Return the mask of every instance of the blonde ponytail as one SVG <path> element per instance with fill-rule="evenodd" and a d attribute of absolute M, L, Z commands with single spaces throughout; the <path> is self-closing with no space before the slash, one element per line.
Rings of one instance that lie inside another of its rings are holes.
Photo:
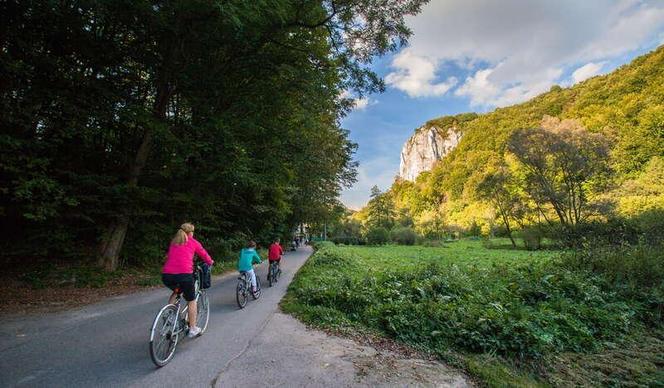
<path fill-rule="evenodd" d="M 190 223 L 184 223 L 176 233 L 172 240 L 171 241 L 171 245 L 175 244 L 176 245 L 181 245 L 187 242 L 188 238 L 188 234 L 194 232 L 194 225 Z"/>

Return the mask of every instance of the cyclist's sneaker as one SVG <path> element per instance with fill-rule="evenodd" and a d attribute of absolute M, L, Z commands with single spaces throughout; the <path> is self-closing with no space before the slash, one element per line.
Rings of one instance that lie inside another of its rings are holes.
<path fill-rule="evenodd" d="M 193 338 L 201 334 L 202 330 L 202 329 L 196 326 L 189 328 L 188 338 Z"/>

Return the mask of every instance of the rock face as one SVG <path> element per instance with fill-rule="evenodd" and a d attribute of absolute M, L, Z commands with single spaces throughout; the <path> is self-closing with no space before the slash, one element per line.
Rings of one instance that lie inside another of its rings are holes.
<path fill-rule="evenodd" d="M 403 179 L 414 181 L 421 172 L 431 170 L 435 163 L 440 160 L 456 147 L 462 135 L 455 126 L 443 129 L 433 125 L 426 125 L 417 129 L 415 134 L 408 139 L 401 150 L 400 171 L 399 176 Z"/>

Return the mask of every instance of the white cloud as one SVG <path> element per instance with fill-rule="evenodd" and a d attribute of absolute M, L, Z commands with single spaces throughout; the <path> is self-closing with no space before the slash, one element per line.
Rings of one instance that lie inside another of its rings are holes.
<path fill-rule="evenodd" d="M 489 75 L 493 72 L 493 69 L 478 70 L 473 76 L 467 78 L 464 84 L 455 91 L 455 94 L 459 96 L 469 96 L 471 100 L 471 105 L 483 105 L 489 103 L 491 100 L 499 91 L 497 86 L 488 80 Z"/>
<path fill-rule="evenodd" d="M 379 102 L 374 99 L 367 97 L 359 98 L 355 98 L 351 92 L 347 90 L 343 90 L 339 96 L 340 99 L 353 99 L 354 109 L 357 110 L 365 110 L 368 106 L 377 104 Z"/>
<path fill-rule="evenodd" d="M 408 21 L 413 31 L 409 47 L 396 55 L 392 63 L 393 71 L 385 77 L 387 83 L 412 97 L 439 96 L 449 91 L 456 83 L 439 71 L 445 63 L 453 63 L 462 69 L 471 69 L 470 74 L 455 91 L 455 95 L 468 97 L 473 105 L 502 106 L 525 100 L 547 90 L 554 84 L 563 82 L 560 78 L 575 68 L 588 66 L 578 76 L 592 74 L 593 66 L 643 47 L 652 47 L 661 41 L 664 28 L 664 1 L 628 0 L 560 0 L 555 2 L 547 0 L 474 0 L 431 1 L 420 14 Z M 449 81 L 438 82 L 441 77 Z"/>
<path fill-rule="evenodd" d="M 572 82 L 577 83 L 583 81 L 600 73 L 605 63 L 604 62 L 596 63 L 590 62 L 576 69 L 572 74 Z"/>
<path fill-rule="evenodd" d="M 369 105 L 374 105 L 375 101 L 368 98 L 369 97 L 365 97 L 363 98 L 359 98 L 354 100 L 355 104 L 355 109 L 358 110 L 362 110 L 366 109 Z"/>
<path fill-rule="evenodd" d="M 445 94 L 450 89 L 456 85 L 458 79 L 451 77 L 443 82 L 434 83 L 436 66 L 435 62 L 424 56 L 415 55 L 410 51 L 406 49 L 397 55 L 392 62 L 392 66 L 397 71 L 388 74 L 385 80 L 387 84 L 395 87 L 406 92 L 411 97 L 438 96 Z"/>
<path fill-rule="evenodd" d="M 343 191 L 341 199 L 344 204 L 351 209 L 358 210 L 362 208 L 368 201 L 371 189 L 375 184 L 383 191 L 389 189 L 393 182 L 398 168 L 398 158 L 389 158 L 380 156 L 362 163 L 358 168 L 357 182 L 350 188 Z M 397 160 L 396 165 L 394 159 Z"/>

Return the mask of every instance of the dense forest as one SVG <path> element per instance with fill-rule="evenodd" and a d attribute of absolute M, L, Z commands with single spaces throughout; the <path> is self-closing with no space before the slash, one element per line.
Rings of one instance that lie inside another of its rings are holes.
<path fill-rule="evenodd" d="M 339 120 L 354 106 L 346 91 L 357 97 L 383 89 L 383 82 L 368 68 L 372 58 L 402 47 L 410 33 L 403 18 L 418 12 L 423 1 L 326 0 L 322 1 L 119 1 L 48 2 L 8 1 L 0 3 L 0 170 L 0 217 L 2 254 L 6 260 L 42 258 L 97 262 L 109 271 L 121 266 L 160 261 L 171 233 L 184 221 L 193 221 L 213 255 L 222 255 L 249 237 L 259 241 L 290 232 L 297 223 L 322 221 L 338 208 L 338 191 L 355 181 L 354 148 Z"/>
<path fill-rule="evenodd" d="M 664 234 L 660 222 L 664 208 L 664 65 L 664 46 L 607 75 L 595 77 L 568 88 L 552 87 L 550 91 L 524 103 L 480 115 L 469 113 L 435 119 L 426 124 L 444 129 L 454 127 L 463 134 L 459 145 L 430 171 L 421 174 L 415 182 L 397 179 L 388 192 L 372 191 L 370 204 L 337 228 L 340 238 L 361 238 L 362 227 L 366 237 L 378 227 L 383 241 L 392 228 L 397 235 L 405 233 L 404 228 L 410 228 L 422 237 L 441 238 L 459 234 L 512 236 L 516 230 L 536 248 L 543 237 L 568 238 L 572 242 L 584 234 L 595 234 L 599 224 L 611 224 L 603 230 L 608 234 L 629 234 L 632 241 L 641 235 L 653 240 Z"/>

